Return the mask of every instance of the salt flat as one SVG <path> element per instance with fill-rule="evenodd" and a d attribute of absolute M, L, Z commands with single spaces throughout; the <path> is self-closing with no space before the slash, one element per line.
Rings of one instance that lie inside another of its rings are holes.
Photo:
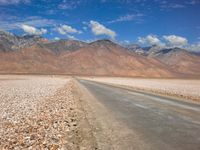
<path fill-rule="evenodd" d="M 176 96 L 188 99 L 196 102 L 200 102 L 200 80 L 182 79 L 151 79 L 135 78 L 131 78 L 105 77 L 94 77 L 92 78 L 84 78 L 86 79 L 94 81 L 102 82 L 106 83 L 119 85 L 131 87 L 137 89 L 144 90 L 148 91 L 155 92 L 168 95 Z"/>

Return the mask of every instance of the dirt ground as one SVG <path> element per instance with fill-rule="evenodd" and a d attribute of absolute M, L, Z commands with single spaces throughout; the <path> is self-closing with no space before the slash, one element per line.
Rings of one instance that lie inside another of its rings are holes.
<path fill-rule="evenodd" d="M 109 77 L 84 77 L 83 79 L 105 83 L 110 84 L 121 86 L 128 88 L 132 88 L 138 90 L 139 90 L 156 93 L 156 94 L 160 94 L 168 96 L 171 96 L 179 98 L 183 98 L 183 100 L 189 101 L 191 102 L 200 103 L 200 80 L 184 79 L 151 79 L 133 78 L 129 78 Z"/>
<path fill-rule="evenodd" d="M 95 141 L 84 113 L 80 102 L 79 101 L 80 97 L 75 83 L 72 79 L 62 77 L 42 76 L 0 76 L 0 149 L 13 149 L 17 150 L 26 149 L 32 149 L 36 150 L 45 149 L 50 149 L 54 150 L 58 149 L 62 150 L 95 149 Z"/>

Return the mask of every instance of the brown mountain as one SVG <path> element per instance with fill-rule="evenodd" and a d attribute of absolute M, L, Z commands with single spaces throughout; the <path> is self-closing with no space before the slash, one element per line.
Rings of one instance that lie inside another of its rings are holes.
<path fill-rule="evenodd" d="M 2 31 L 0 29 L 0 51 L 14 51 L 30 46 L 34 45 L 39 42 L 44 42 L 47 41 L 43 38 L 39 36 L 35 35 L 30 35 L 18 36 L 11 33 Z"/>
<path fill-rule="evenodd" d="M 200 57 L 191 55 L 179 53 L 175 54 L 174 52 L 169 55 L 168 53 L 154 57 L 149 57 L 137 54 L 138 53 L 131 52 L 115 43 L 111 41 L 107 40 L 99 40 L 88 44 L 84 42 L 73 40 L 65 40 L 50 42 L 43 39 L 32 40 L 30 37 L 24 37 L 23 40 L 24 46 L 16 50 L 12 48 L 17 46 L 14 45 L 19 45 L 21 38 L 13 41 L 15 39 L 14 35 L 7 35 L 6 38 L 6 46 L 4 41 L 0 39 L 0 46 L 1 44 L 0 51 L 0 73 L 26 73 L 49 74 L 91 75 L 114 76 L 122 76 L 155 77 L 162 77 L 195 76 L 200 75 L 200 71 L 198 70 L 199 58 Z M 12 47 L 9 46 L 8 42 L 12 42 Z M 3 46 L 4 50 L 1 50 Z M 5 49 L 7 47 L 10 48 Z"/>
<path fill-rule="evenodd" d="M 108 40 L 102 40 L 87 44 L 83 44 L 84 46 L 72 51 L 62 51 L 59 55 L 55 54 L 54 50 L 39 44 L 30 47 L 24 48 L 19 51 L 10 51 L 6 52 L 0 51 L 0 73 L 40 73 L 55 74 L 59 73 L 81 75 L 98 75 L 121 76 L 141 76 L 158 77 L 162 76 L 169 77 L 174 76 L 174 72 L 170 70 L 164 65 L 156 60 L 151 58 L 147 58 L 136 54 L 131 53 L 122 47 Z"/>
<path fill-rule="evenodd" d="M 65 63 L 66 71 L 68 71 L 73 74 L 86 75 L 101 75 L 124 76 L 141 76 L 158 77 L 165 76 L 169 77 L 174 76 L 174 73 L 163 65 L 163 64 L 156 60 L 151 58 L 147 58 L 139 55 L 128 52 L 127 50 L 120 46 L 108 40 L 100 40 L 89 44 L 87 47 L 84 47 L 75 52 L 66 54 L 61 56 L 61 58 Z"/>
<path fill-rule="evenodd" d="M 199 77 L 200 75 L 200 68 L 199 70 L 200 62 L 200 57 L 199 53 L 190 52 L 184 49 L 178 48 L 165 48 L 155 45 L 154 45 L 150 47 L 142 48 L 138 46 L 134 46 L 133 44 L 133 48 L 130 46 L 127 47 L 129 51 L 131 51 L 139 54 L 145 56 L 159 60 L 160 62 L 166 65 L 167 65 L 167 67 L 175 71 L 177 73 L 182 75 L 180 76 L 188 77 L 193 76 Z"/>
<path fill-rule="evenodd" d="M 87 43 L 81 41 L 75 40 L 60 40 L 58 41 L 51 42 L 45 43 L 41 43 L 40 46 L 44 48 L 50 49 L 51 50 L 57 54 L 59 54 L 65 51 L 75 51 L 79 49 L 88 45 Z"/>
<path fill-rule="evenodd" d="M 160 60 L 160 61 L 168 66 L 174 70 L 181 73 L 189 76 L 190 75 L 196 76 L 200 76 L 200 57 L 197 55 L 195 55 L 183 49 L 177 48 L 174 48 L 170 49 L 166 49 L 159 51 L 161 52 L 156 53 L 155 57 Z"/>

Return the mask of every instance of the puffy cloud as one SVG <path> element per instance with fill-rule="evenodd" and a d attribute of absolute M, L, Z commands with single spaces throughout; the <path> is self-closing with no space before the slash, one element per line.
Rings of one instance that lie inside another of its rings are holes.
<path fill-rule="evenodd" d="M 61 26 L 57 28 L 57 30 L 60 34 L 65 35 L 78 33 L 79 34 L 83 32 L 79 31 L 76 29 L 68 25 L 61 25 Z"/>
<path fill-rule="evenodd" d="M 166 36 L 166 35 L 162 37 L 166 40 L 168 46 L 175 47 L 175 46 L 179 46 L 180 47 L 188 44 L 188 40 L 184 37 L 179 36 L 175 35 L 170 35 Z"/>
<path fill-rule="evenodd" d="M 165 35 L 161 37 L 163 38 L 160 38 L 155 35 L 149 35 L 145 37 L 140 37 L 138 38 L 138 42 L 145 45 L 145 44 L 148 45 L 155 45 L 164 46 L 169 48 L 170 47 L 183 47 L 187 45 L 188 45 L 188 40 L 184 37 L 179 36 L 175 35 Z"/>
<path fill-rule="evenodd" d="M 200 52 L 200 43 L 195 43 L 197 44 L 191 44 L 186 46 L 185 48 L 189 51 L 196 52 Z"/>
<path fill-rule="evenodd" d="M 106 35 L 112 38 L 113 39 L 115 39 L 116 35 L 116 33 L 110 29 L 107 28 L 103 25 L 96 21 L 91 20 L 90 23 L 90 25 L 89 25 L 91 28 L 92 32 L 96 35 Z"/>
<path fill-rule="evenodd" d="M 160 36 L 160 38 L 155 35 L 148 35 L 145 37 L 140 37 L 138 38 L 138 42 L 144 45 L 156 45 L 160 47 L 161 48 L 171 48 L 176 47 L 183 48 L 189 51 L 194 52 L 198 52 L 199 54 L 200 50 L 200 42 L 192 44 L 188 43 L 188 40 L 184 37 L 179 36 L 175 35 L 171 35 L 165 36 L 167 35 L 162 36 L 162 39 Z"/>
<path fill-rule="evenodd" d="M 28 3 L 31 1 L 29 0 L 0 0 L 0 5 L 8 5 L 15 4 L 24 3 Z"/>
<path fill-rule="evenodd" d="M 164 45 L 159 39 L 156 35 L 148 35 L 145 37 L 140 37 L 138 38 L 138 42 L 142 44 L 153 45 L 157 45 L 161 46 Z"/>
<path fill-rule="evenodd" d="M 21 27 L 24 31 L 25 32 L 32 35 L 41 35 L 47 33 L 47 30 L 43 28 L 39 29 L 35 28 L 35 27 L 23 24 L 22 23 Z"/>

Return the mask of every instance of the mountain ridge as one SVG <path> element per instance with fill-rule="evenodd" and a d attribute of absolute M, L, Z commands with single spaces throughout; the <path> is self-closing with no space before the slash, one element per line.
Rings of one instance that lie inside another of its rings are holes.
<path fill-rule="evenodd" d="M 156 46 L 144 50 L 146 54 L 135 52 L 138 48 L 142 51 L 142 47 L 136 46 L 131 50 L 107 39 L 98 40 L 90 43 L 76 40 L 70 40 L 48 41 L 40 37 L 31 36 L 15 37 L 11 34 L 5 35 L 7 39 L 11 36 L 11 46 L 7 45 L 8 43 L 3 43 L 6 38 L 0 38 L 0 45 L 6 44 L 5 46 L 0 47 L 0 69 L 0 73 L 35 73 L 58 74 L 88 75 L 113 76 L 148 77 L 195 77 L 200 75 L 200 71 L 198 70 L 199 60 L 200 57 L 189 53 L 185 51 L 181 53 L 181 49 L 156 49 Z M 19 45 L 22 39 L 24 44 L 16 49 L 12 49 L 12 47 L 14 44 Z M 169 63 L 174 59 L 176 59 L 175 63 Z M 11 49 L 5 50 L 6 46 Z M 15 42 L 12 41 L 16 38 Z M 2 51 L 1 48 L 5 48 Z"/>

